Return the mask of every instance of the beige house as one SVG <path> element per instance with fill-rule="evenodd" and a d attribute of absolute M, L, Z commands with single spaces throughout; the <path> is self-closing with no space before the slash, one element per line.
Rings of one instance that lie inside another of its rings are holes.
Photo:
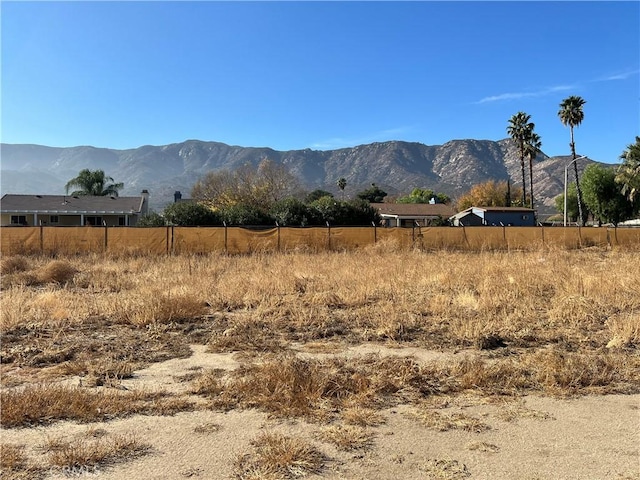
<path fill-rule="evenodd" d="M 149 194 L 148 190 L 143 190 L 139 197 L 85 196 L 5 194 L 0 200 L 0 226 L 6 226 L 134 226 L 137 222 L 138 218 L 148 212 Z"/>
<path fill-rule="evenodd" d="M 442 219 L 447 219 L 456 212 L 451 206 L 444 204 L 406 204 L 384 203 L 373 203 L 370 205 L 377 210 L 382 220 L 382 225 L 388 227 L 401 227 L 428 226 L 432 221 Z"/>

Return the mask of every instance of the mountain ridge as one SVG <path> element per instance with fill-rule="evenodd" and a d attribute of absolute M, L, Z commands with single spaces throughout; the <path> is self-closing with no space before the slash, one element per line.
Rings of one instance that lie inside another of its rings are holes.
<path fill-rule="evenodd" d="M 454 197 L 468 190 L 472 185 L 489 180 L 510 180 L 515 187 L 521 184 L 520 162 L 512 139 L 493 140 L 457 139 L 441 145 L 432 145 L 394 140 L 332 150 L 315 150 L 309 149 L 280 151 L 267 147 L 241 147 L 213 141 L 188 140 L 159 146 L 145 145 L 137 148 L 121 150 L 88 146 L 59 147 L 25 144 L 1 144 L 0 189 L 2 193 L 64 194 L 64 185 L 83 168 L 100 169 L 117 181 L 126 183 L 121 195 L 138 195 L 143 188 L 151 191 L 151 207 L 158 210 L 172 201 L 174 191 L 179 190 L 187 197 L 196 180 L 207 172 L 236 168 L 247 163 L 256 164 L 266 157 L 287 166 L 309 190 L 320 188 L 337 193 L 336 181 L 343 176 L 347 181 L 346 195 L 351 195 L 375 183 L 392 195 L 409 193 L 413 188 L 429 188 Z M 534 192 L 540 211 L 553 212 L 553 198 L 563 191 L 564 170 L 571 156 L 550 157 L 541 152 L 534 163 Z M 578 161 L 580 170 L 590 163 L 598 163 L 586 158 Z"/>

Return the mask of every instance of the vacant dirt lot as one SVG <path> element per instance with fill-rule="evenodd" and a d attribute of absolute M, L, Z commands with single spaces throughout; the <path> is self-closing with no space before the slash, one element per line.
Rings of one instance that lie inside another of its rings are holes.
<path fill-rule="evenodd" d="M 349 253 L 145 257 L 141 256 L 2 257 L 1 326 L 2 478 L 18 478 L 257 478 L 395 479 L 400 478 L 491 479 L 640 479 L 640 258 L 637 252 L 601 250 L 479 253 L 396 251 L 391 244 Z"/>

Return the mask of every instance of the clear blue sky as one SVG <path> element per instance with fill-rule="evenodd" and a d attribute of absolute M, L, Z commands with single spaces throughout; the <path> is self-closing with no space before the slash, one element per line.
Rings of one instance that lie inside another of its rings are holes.
<path fill-rule="evenodd" d="M 330 149 L 388 140 L 416 141 L 431 145 L 467 138 L 497 140 L 505 138 L 508 119 L 520 110 L 531 115 L 548 156 L 569 154 L 569 130 L 557 119 L 558 104 L 569 95 L 580 95 L 586 100 L 584 121 L 575 132 L 578 153 L 599 161 L 614 162 L 640 131 L 640 2 L 113 2 L 1 2 L 2 52 L 2 142 L 66 146 L 88 145 L 121 149 L 199 139 L 243 146 L 266 146 L 278 149 Z"/>

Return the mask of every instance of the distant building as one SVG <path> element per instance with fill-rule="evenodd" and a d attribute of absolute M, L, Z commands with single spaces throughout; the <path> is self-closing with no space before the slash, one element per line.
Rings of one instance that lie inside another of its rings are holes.
<path fill-rule="evenodd" d="M 0 226 L 17 226 L 21 225 L 38 226 L 84 226 L 88 225 L 99 226 L 134 226 L 140 217 L 148 212 L 149 194 L 148 190 L 142 190 L 140 197 L 82 196 L 5 194 L 0 200 Z"/>
<path fill-rule="evenodd" d="M 449 218 L 455 211 L 450 205 L 442 204 L 407 204 L 385 203 L 371 203 L 371 206 L 377 210 L 382 220 L 383 226 L 390 227 L 410 227 L 418 225 L 423 226 L 428 226 L 431 222 Z"/>
<path fill-rule="evenodd" d="M 513 207 L 471 207 L 450 217 L 450 222 L 455 226 L 536 226 L 535 214 L 535 210 L 529 208 Z"/>

